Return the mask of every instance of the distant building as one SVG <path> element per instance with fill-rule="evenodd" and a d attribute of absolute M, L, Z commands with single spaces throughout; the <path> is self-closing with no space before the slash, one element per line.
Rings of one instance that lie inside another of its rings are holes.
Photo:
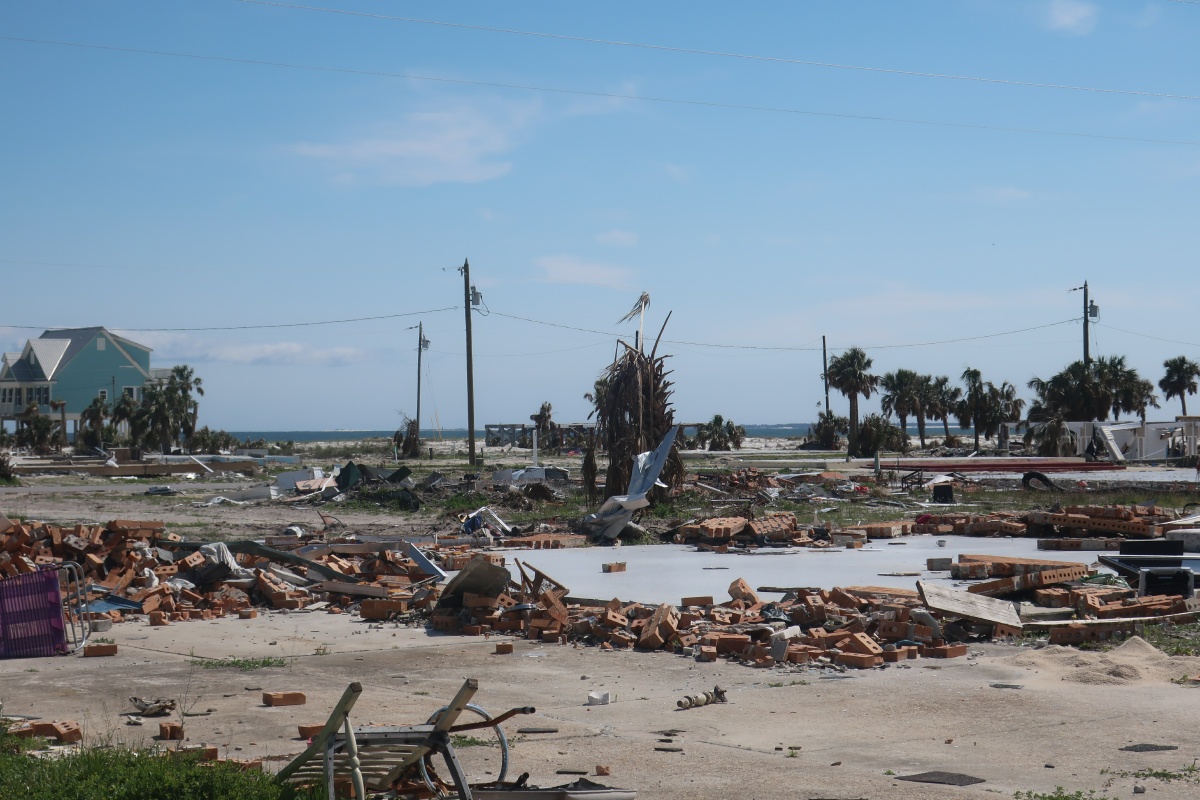
<path fill-rule="evenodd" d="M 64 400 L 67 420 L 75 422 L 74 430 L 78 430 L 80 414 L 97 396 L 111 404 L 122 394 L 128 394 L 136 401 L 141 401 L 144 384 L 165 377 L 170 371 L 150 368 L 150 348 L 114 334 L 102 327 L 89 328 L 47 330 L 38 339 L 30 339 L 20 352 L 4 353 L 0 359 L 0 423 L 18 419 L 33 402 L 38 404 L 40 413 L 58 418 L 59 413 L 50 408 L 51 401 Z"/>

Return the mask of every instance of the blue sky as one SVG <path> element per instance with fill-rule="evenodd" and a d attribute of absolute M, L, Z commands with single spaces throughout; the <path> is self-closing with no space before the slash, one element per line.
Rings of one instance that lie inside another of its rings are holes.
<path fill-rule="evenodd" d="M 820 344 L 866 347 L 880 373 L 904 367 L 955 378 L 968 366 L 1020 387 L 1081 357 L 1081 283 L 1086 279 L 1102 312 L 1093 330 L 1092 355 L 1122 355 L 1154 382 L 1168 356 L 1200 357 L 1195 309 L 1200 133 L 1200 2 L 1015 0 L 710 3 L 406 2 L 327 0 L 322 11 L 269 3 L 38 0 L 0 7 L 0 84 L 6 109 L 0 135 L 0 268 L 5 276 L 0 344 L 11 350 L 44 327 L 104 325 L 154 347 L 155 365 L 189 362 L 205 382 L 202 422 L 227 429 L 393 428 L 415 405 L 416 322 L 426 325 L 423 423 L 466 424 L 461 264 L 467 258 L 490 315 L 475 315 L 476 423 L 522 421 L 549 399 L 560 422 L 585 418 L 584 393 L 636 325 L 616 324 L 644 290 L 652 296 L 646 326 L 656 332 L 671 311 L 660 352 L 670 352 L 678 419 L 695 422 L 718 412 L 745 424 L 813 420 L 822 396 Z M 284 324 L 409 313 L 413 316 L 337 325 L 206 331 L 176 329 Z M 673 47 L 665 50 L 479 30 L 493 28 Z M 679 51 L 702 50 L 783 60 L 739 58 Z M 1175 400 L 1151 416 L 1170 418 L 1180 410 Z"/>

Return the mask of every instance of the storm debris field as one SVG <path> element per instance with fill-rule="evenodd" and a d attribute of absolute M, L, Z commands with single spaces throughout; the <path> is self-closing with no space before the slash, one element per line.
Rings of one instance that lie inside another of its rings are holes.
<path fill-rule="evenodd" d="M 345 525 L 310 534 L 294 528 L 253 541 L 191 542 L 162 520 L 114 519 L 106 523 L 61 525 L 36 520 L 0 520 L 0 603 L 4 584 L 66 563 L 77 565 L 88 606 L 67 608 L 67 622 L 91 624 L 90 638 L 78 655 L 120 665 L 143 653 L 132 630 L 174 631 L 206 624 L 256 629 L 264 621 L 325 617 L 325 628 L 359 635 L 421 637 L 429 646 L 471 648 L 461 659 L 507 674 L 543 673 L 525 658 L 564 666 L 570 658 L 628 658 L 626 670 L 650 669 L 676 685 L 662 705 L 709 721 L 714 714 L 742 714 L 745 686 L 804 686 L 821 679 L 877 676 L 921 686 L 921 670 L 982 664 L 981 654 L 1001 655 L 1016 644 L 1023 659 L 988 684 L 1018 690 L 1030 683 L 1011 670 L 1061 669 L 1076 662 L 1059 653 L 1060 645 L 1139 640 L 1150 625 L 1175 626 L 1200 620 L 1194 592 L 1169 582 L 1150 589 L 1101 565 L 1069 560 L 1069 551 L 1101 551 L 1123 558 L 1123 550 L 1174 542 L 1181 553 L 1194 521 L 1177 511 L 1152 505 L 1064 505 L 1047 511 L 981 514 L 953 508 L 922 511 L 905 519 L 845 525 L 808 523 L 764 504 L 672 524 L 663 537 L 710 553 L 748 553 L 782 548 L 860 550 L 879 540 L 901 543 L 906 536 L 973 536 L 980 540 L 974 551 L 928 559 L 909 588 L 861 585 L 760 587 L 734 577 L 723 596 L 682 596 L 676 603 L 641 603 L 637 598 L 584 598 L 531 562 L 538 560 L 538 550 L 587 545 L 569 524 L 529 526 L 526 533 L 485 508 L 459 515 L 449 536 L 377 540 L 355 536 Z M 159 724 L 144 725 L 149 736 L 240 767 L 272 770 L 301 747 L 268 748 L 278 756 L 213 746 L 202 722 L 183 718 L 178 710 Z M 1150 658 L 1147 652 L 1124 649 L 1125 657 L 1089 661 L 1080 679 L 1098 686 L 1200 673 L 1181 661 L 1155 661 L 1154 671 L 1135 666 Z M 302 676 L 262 685 L 262 708 L 288 714 L 302 741 L 325 711 L 305 715 L 288 698 L 308 696 L 331 702 Z M 94 723 L 91 719 L 56 711 L 10 723 L 14 736 L 49 737 L 64 747 L 77 746 Z M 579 695 L 581 709 L 599 713 L 599 707 L 625 706 L 631 699 L 628 680 L 586 681 Z M 1029 537 L 1050 557 L 988 554 L 987 539 Z M 605 574 L 638 573 L 635 556 L 618 551 L 600 567 Z M 923 756 L 906 774 L 970 768 Z M 257 658 L 198 656 L 216 666 L 251 665 Z M 735 479 L 755 493 L 776 487 L 750 473 Z M 296 669 L 301 662 L 293 658 L 262 657 L 267 668 Z M 656 745 L 663 756 L 691 751 L 677 743 Z M 800 758 L 785 742 L 764 750 Z M 639 783 L 636 770 L 626 766 L 622 783 Z M 438 657 L 443 668 L 453 671 L 456 657 Z M 595 756 L 619 764 L 629 755 Z M 326 645 L 315 645 L 316 656 L 327 653 Z"/>

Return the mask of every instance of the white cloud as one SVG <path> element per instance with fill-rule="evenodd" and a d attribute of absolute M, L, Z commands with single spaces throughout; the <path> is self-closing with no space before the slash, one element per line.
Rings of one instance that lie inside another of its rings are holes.
<path fill-rule="evenodd" d="M 637 233 L 629 231 L 615 229 L 597 235 L 596 239 L 599 243 L 608 245 L 624 247 L 631 247 L 636 246 L 641 239 Z"/>
<path fill-rule="evenodd" d="M 199 364 L 210 363 L 224 363 L 258 365 L 335 365 L 363 361 L 367 355 L 355 347 L 323 347 L 292 341 L 249 343 L 218 339 L 214 340 L 187 334 L 164 332 L 122 332 L 114 330 L 119 335 L 153 348 L 152 363 L 156 368 L 179 363 Z"/>
<path fill-rule="evenodd" d="M 631 271 L 625 268 L 585 261 L 569 255 L 555 255 L 536 259 L 534 263 L 543 269 L 542 281 L 553 283 L 578 284 L 618 289 L 627 289 L 630 285 Z"/>
<path fill-rule="evenodd" d="M 1097 23 L 1099 10 L 1097 6 L 1083 0 L 1051 0 L 1044 11 L 1044 23 L 1049 30 L 1065 32 L 1074 35 L 1087 35 L 1093 31 Z"/>
<path fill-rule="evenodd" d="M 376 134 L 355 137 L 339 143 L 297 143 L 291 148 L 298 156 L 330 163 L 335 169 L 334 179 L 339 183 L 353 183 L 363 180 L 411 186 L 426 186 L 439 183 L 477 183 L 501 177 L 511 171 L 512 163 L 502 157 L 517 146 L 522 135 L 541 115 L 541 105 L 538 101 L 497 105 L 482 103 L 409 113 L 397 124 L 386 126 Z"/>

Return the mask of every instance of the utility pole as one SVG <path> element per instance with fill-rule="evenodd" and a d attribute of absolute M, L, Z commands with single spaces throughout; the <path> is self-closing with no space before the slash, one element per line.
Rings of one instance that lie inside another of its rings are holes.
<path fill-rule="evenodd" d="M 825 410 L 827 417 L 830 412 L 829 385 L 827 376 L 828 364 L 827 359 L 826 338 L 823 334 L 822 339 L 823 373 L 822 376 L 824 384 L 825 402 Z"/>
<path fill-rule="evenodd" d="M 1083 355 L 1085 367 L 1090 365 L 1089 329 L 1088 326 L 1089 302 L 1089 293 L 1086 279 L 1083 288 Z"/>
<path fill-rule="evenodd" d="M 1089 289 L 1087 281 L 1080 287 L 1076 287 L 1070 291 L 1083 291 L 1083 312 L 1082 316 L 1083 332 L 1083 361 L 1085 366 L 1090 366 L 1091 362 L 1090 352 L 1089 329 L 1089 320 L 1097 319 L 1099 312 L 1099 307 L 1089 299 Z"/>
<path fill-rule="evenodd" d="M 470 283 L 469 260 L 465 259 L 464 264 L 460 271 L 463 275 L 464 281 L 464 303 L 466 347 L 466 379 L 467 385 L 468 419 L 469 463 L 474 468 L 476 460 L 474 408 L 473 375 L 472 326 L 471 313 L 473 288 Z"/>
<path fill-rule="evenodd" d="M 419 333 L 418 350 L 417 377 L 416 423 L 418 439 L 420 435 L 421 405 L 421 380 L 422 358 L 422 351 L 428 348 L 430 343 L 423 335 L 423 322 L 419 322 L 418 329 Z"/>

